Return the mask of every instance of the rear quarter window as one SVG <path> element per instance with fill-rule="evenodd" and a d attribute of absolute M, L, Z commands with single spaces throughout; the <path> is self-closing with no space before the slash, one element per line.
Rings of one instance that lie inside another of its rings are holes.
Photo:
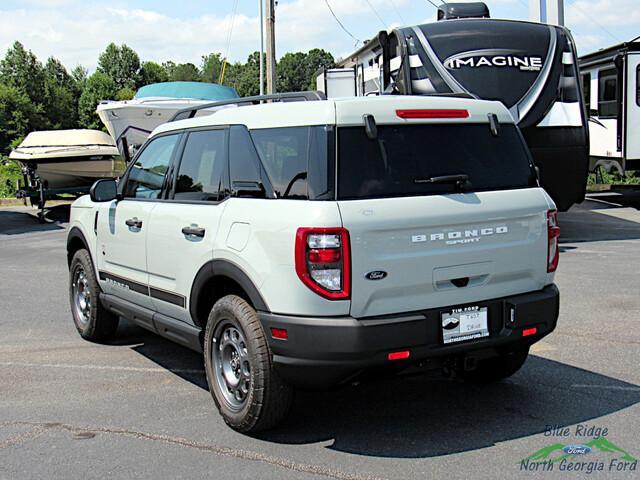
<path fill-rule="evenodd" d="M 302 126 L 298 127 L 272 128 L 252 130 L 251 134 L 262 164 L 266 171 L 274 191 L 278 198 L 299 199 L 322 199 L 331 197 L 332 189 L 330 151 L 329 145 L 332 137 L 332 129 L 328 126 Z"/>
<path fill-rule="evenodd" d="M 338 199 L 351 199 L 408 196 L 453 193 L 456 189 L 455 184 L 440 184 L 424 182 L 433 177 L 464 174 L 468 175 L 470 183 L 463 191 L 479 191 L 527 188 L 537 185 L 529 153 L 516 127 L 511 124 L 501 124 L 499 136 L 492 136 L 488 124 L 423 124 L 417 125 L 378 126 L 378 140 L 368 139 L 363 127 L 344 127 L 338 129 Z"/>

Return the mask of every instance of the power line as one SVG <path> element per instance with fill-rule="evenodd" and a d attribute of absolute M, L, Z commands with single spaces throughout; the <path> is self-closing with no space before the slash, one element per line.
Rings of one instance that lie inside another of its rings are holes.
<path fill-rule="evenodd" d="M 366 2 L 377 17 L 380 21 L 386 30 L 388 27 L 386 23 L 382 18 L 378 12 L 373 6 L 370 2 L 369 0 L 365 0 Z"/>
<path fill-rule="evenodd" d="M 597 25 L 601 29 L 615 40 L 618 42 L 622 42 L 622 40 L 616 36 L 601 24 L 585 11 L 578 7 L 575 0 L 574 1 L 571 5 L 575 8 L 581 13 L 588 18 Z"/>
<path fill-rule="evenodd" d="M 402 15 L 398 9 L 394 1 L 392 0 L 390 0 L 391 3 L 396 13 L 400 19 L 403 24 L 407 24 L 406 23 Z"/>
<path fill-rule="evenodd" d="M 224 77 L 229 56 L 230 51 L 232 34 L 237 12 L 239 0 L 235 0 L 233 8 L 231 20 L 227 36 L 226 48 L 225 55 L 223 58 L 222 66 L 218 83 L 222 84 L 224 81 Z"/>
<path fill-rule="evenodd" d="M 325 0 L 325 4 L 326 4 L 331 14 L 335 20 L 339 25 L 343 31 L 353 39 L 355 40 L 357 46 L 357 43 L 361 43 L 361 40 L 360 40 L 353 35 L 342 23 L 336 15 L 328 1 L 329 0 Z"/>
<path fill-rule="evenodd" d="M 431 0 L 425 0 L 437 9 L 440 7 Z"/>

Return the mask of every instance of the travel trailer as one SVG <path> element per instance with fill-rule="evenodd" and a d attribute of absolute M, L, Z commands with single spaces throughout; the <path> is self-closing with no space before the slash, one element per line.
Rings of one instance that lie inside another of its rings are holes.
<path fill-rule="evenodd" d="M 608 173 L 613 171 L 622 174 L 627 170 L 640 170 L 640 36 L 632 41 L 619 44 L 582 56 L 579 60 L 579 67 L 585 104 L 590 116 L 589 128 L 590 146 L 590 169 L 594 170 L 602 166 Z"/>
<path fill-rule="evenodd" d="M 562 27 L 537 23 L 489 19 L 489 9 L 481 3 L 469 4 L 448 3 L 440 8 L 437 22 L 383 31 L 358 50 L 340 61 L 337 66 L 353 72 L 352 94 L 359 96 L 387 94 L 414 95 L 454 95 L 501 101 L 510 111 L 521 131 L 540 171 L 542 184 L 562 211 L 584 199 L 588 169 L 588 136 L 587 121 L 578 80 L 577 59 L 574 42 L 568 30 Z M 333 78 L 338 74 L 337 68 L 319 74 L 317 88 L 331 96 Z M 339 78 L 343 85 L 348 85 L 343 75 Z"/>

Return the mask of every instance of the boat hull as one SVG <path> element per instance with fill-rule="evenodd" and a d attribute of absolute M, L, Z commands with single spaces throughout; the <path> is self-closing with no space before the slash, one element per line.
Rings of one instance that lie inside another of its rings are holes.
<path fill-rule="evenodd" d="M 84 187 L 89 186 L 99 179 L 104 178 L 118 178 L 124 171 L 124 162 L 118 159 L 112 158 L 94 159 L 54 159 L 54 160 L 36 164 L 32 162 L 21 162 L 24 166 L 35 168 L 35 172 L 46 189 L 53 189 L 79 187 Z"/>

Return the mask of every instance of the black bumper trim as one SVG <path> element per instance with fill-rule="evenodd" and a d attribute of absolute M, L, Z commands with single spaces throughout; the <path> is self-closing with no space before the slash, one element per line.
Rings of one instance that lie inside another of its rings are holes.
<path fill-rule="evenodd" d="M 455 344 L 444 345 L 441 340 L 440 314 L 451 309 L 446 307 L 392 316 L 371 317 L 362 319 L 347 317 L 330 318 L 310 317 L 299 317 L 260 312 L 260 318 L 270 343 L 276 366 L 286 381 L 302 386 L 327 386 L 351 377 L 360 371 L 399 363 L 387 361 L 387 353 L 399 350 L 411 350 L 410 363 L 441 357 L 458 356 L 478 351 L 492 351 L 497 354 L 501 349 L 531 345 L 555 329 L 559 311 L 559 291 L 555 285 L 550 285 L 539 291 L 473 303 L 477 305 L 489 307 L 489 337 Z M 288 341 L 271 338 L 270 328 L 282 328 L 288 330 Z M 522 337 L 522 329 L 536 326 L 536 335 Z M 510 322 L 513 312 L 514 322 Z"/>

